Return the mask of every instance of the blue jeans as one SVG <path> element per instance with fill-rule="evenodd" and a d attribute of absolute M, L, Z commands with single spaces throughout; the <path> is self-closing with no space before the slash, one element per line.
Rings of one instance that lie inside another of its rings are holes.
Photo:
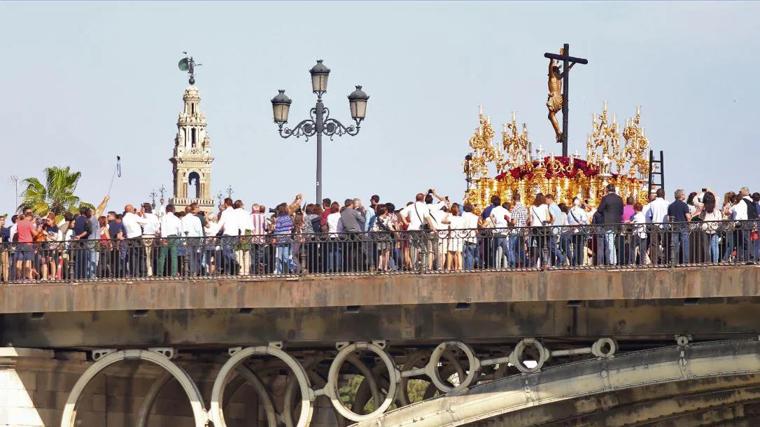
<path fill-rule="evenodd" d="M 560 265 L 564 265 L 566 259 L 572 258 L 571 249 L 571 240 L 574 235 L 568 232 L 563 232 L 565 233 L 560 234 L 559 246 L 559 250 L 561 255 L 561 260 Z"/>
<path fill-rule="evenodd" d="M 614 230 L 606 230 L 604 243 L 606 255 L 606 263 L 609 265 L 613 265 L 617 264 L 617 252 L 616 248 L 615 243 L 616 234 Z"/>
<path fill-rule="evenodd" d="M 463 257 L 464 259 L 464 269 L 467 271 L 472 271 L 477 261 L 478 245 L 476 242 L 465 242 L 464 245 Z"/>
<path fill-rule="evenodd" d="M 511 235 L 509 238 L 509 242 L 512 254 L 514 259 L 510 264 L 511 267 L 525 267 L 528 263 L 526 258 L 525 243 L 525 238 L 521 235 Z"/>
<path fill-rule="evenodd" d="M 506 257 L 507 260 L 507 266 L 511 266 L 514 261 L 514 256 L 510 247 L 508 243 L 508 237 L 503 235 L 495 235 L 495 245 L 493 249 L 495 254 L 495 262 L 494 267 L 498 269 L 505 266 L 503 262 Z"/>
<path fill-rule="evenodd" d="M 291 270 L 291 248 L 290 244 L 283 244 L 281 243 L 276 245 L 276 259 L 275 274 L 288 274 Z"/>
<path fill-rule="evenodd" d="M 550 265 L 554 266 L 561 265 L 565 264 L 565 255 L 559 247 L 558 244 L 558 234 L 555 234 L 555 229 L 550 230 L 549 243 Z"/>
<path fill-rule="evenodd" d="M 718 263 L 720 259 L 719 258 L 719 246 L 718 242 L 719 238 L 717 233 L 709 234 L 710 257 L 711 263 Z"/>
<path fill-rule="evenodd" d="M 689 234 L 688 230 L 682 230 L 672 234 L 674 239 L 673 246 L 674 250 L 673 259 L 674 262 L 679 263 L 679 248 L 680 250 L 681 260 L 680 262 L 684 263 L 688 263 L 690 261 L 689 240 Z"/>
<path fill-rule="evenodd" d="M 343 259 L 342 248 L 343 242 L 336 239 L 331 239 L 328 243 L 328 263 L 327 267 L 329 272 L 341 272 L 343 267 Z"/>
<path fill-rule="evenodd" d="M 99 260 L 100 254 L 97 250 L 94 250 L 95 242 L 93 241 L 91 242 L 87 242 L 86 244 L 88 247 L 89 256 L 87 266 L 87 277 L 91 279 L 97 278 L 97 268 Z"/>
<path fill-rule="evenodd" d="M 587 237 L 584 233 L 579 232 L 571 236 L 573 250 L 572 250 L 570 259 L 571 265 L 576 266 L 582 265 L 584 262 L 584 254 L 586 249 Z"/>
<path fill-rule="evenodd" d="M 638 249 L 639 258 L 638 265 L 644 265 L 645 263 L 647 252 L 647 237 L 641 237 L 637 234 L 632 237 L 632 245 L 630 249 L 630 259 L 629 264 L 632 265 L 636 264 L 636 249 Z"/>

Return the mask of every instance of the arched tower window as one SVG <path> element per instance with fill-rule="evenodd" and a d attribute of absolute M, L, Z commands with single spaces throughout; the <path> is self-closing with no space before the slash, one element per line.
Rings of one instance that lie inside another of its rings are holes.
<path fill-rule="evenodd" d="M 192 148 L 196 147 L 197 136 L 196 129 L 197 128 L 192 128 L 191 131 L 191 146 Z"/>
<path fill-rule="evenodd" d="M 200 198 L 200 189 L 201 191 L 200 182 L 200 176 L 197 172 L 193 171 L 188 175 L 187 190 L 187 195 L 192 198 L 196 198 L 196 199 Z"/>
<path fill-rule="evenodd" d="M 191 106 L 191 114 L 194 115 L 195 113 L 195 103 L 192 103 Z"/>

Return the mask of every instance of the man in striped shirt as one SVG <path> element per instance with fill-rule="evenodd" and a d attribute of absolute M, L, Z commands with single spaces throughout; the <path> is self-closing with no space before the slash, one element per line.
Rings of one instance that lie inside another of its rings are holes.
<path fill-rule="evenodd" d="M 511 218 L 512 224 L 516 229 L 510 234 L 509 243 L 515 258 L 515 267 L 522 267 L 527 265 L 526 252 L 525 248 L 526 246 L 527 231 L 528 211 L 524 204 L 522 204 L 520 194 L 515 192 L 513 196 L 513 205 Z"/>

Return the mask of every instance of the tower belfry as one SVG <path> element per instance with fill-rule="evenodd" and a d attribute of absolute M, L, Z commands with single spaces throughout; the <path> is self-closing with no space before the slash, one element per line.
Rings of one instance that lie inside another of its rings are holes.
<path fill-rule="evenodd" d="M 195 63 L 192 57 L 184 57 L 179 64 L 179 69 L 188 72 L 190 85 L 185 90 L 183 96 L 184 107 L 178 118 L 173 156 L 170 160 L 173 166 L 173 197 L 170 202 L 179 210 L 194 202 L 198 203 L 202 210 L 211 211 L 215 205 L 211 195 L 211 167 L 214 159 L 211 154 L 211 143 L 207 131 L 207 124 L 205 115 L 200 111 L 200 97 L 198 89 L 195 85 L 194 71 Z"/>

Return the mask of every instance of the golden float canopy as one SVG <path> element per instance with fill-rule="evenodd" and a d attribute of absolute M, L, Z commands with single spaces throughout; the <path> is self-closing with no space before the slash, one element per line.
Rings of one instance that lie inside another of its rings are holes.
<path fill-rule="evenodd" d="M 622 133 L 625 144 L 620 143 L 621 134 L 615 116 L 610 121 L 605 103 L 602 113 L 593 116 L 592 131 L 588 138 L 586 159 L 581 159 L 577 153 L 568 157 L 545 155 L 542 149 L 537 149 L 535 159 L 531 154 L 531 146 L 526 125 L 519 128 L 514 113 L 511 122 L 504 125 L 501 144 L 493 144 L 494 133 L 489 118 L 480 111 L 479 126 L 468 142 L 472 150 L 464 164 L 465 173 L 469 172 L 468 189 L 465 194 L 465 201 L 473 204 L 477 213 L 489 204 L 492 195 L 499 195 L 502 201 L 511 201 L 515 193 L 519 193 L 524 204 L 532 203 L 536 193 L 553 194 L 558 202 L 571 203 L 574 197 L 579 196 L 594 206 L 598 204 L 608 183 L 614 184 L 618 194 L 625 198 L 632 196 L 642 203 L 646 202 L 646 187 L 649 170 L 648 155 L 649 143 L 640 124 L 640 112 L 638 108 L 635 116 L 627 121 Z M 495 176 L 491 176 L 491 170 L 495 170 Z"/>

